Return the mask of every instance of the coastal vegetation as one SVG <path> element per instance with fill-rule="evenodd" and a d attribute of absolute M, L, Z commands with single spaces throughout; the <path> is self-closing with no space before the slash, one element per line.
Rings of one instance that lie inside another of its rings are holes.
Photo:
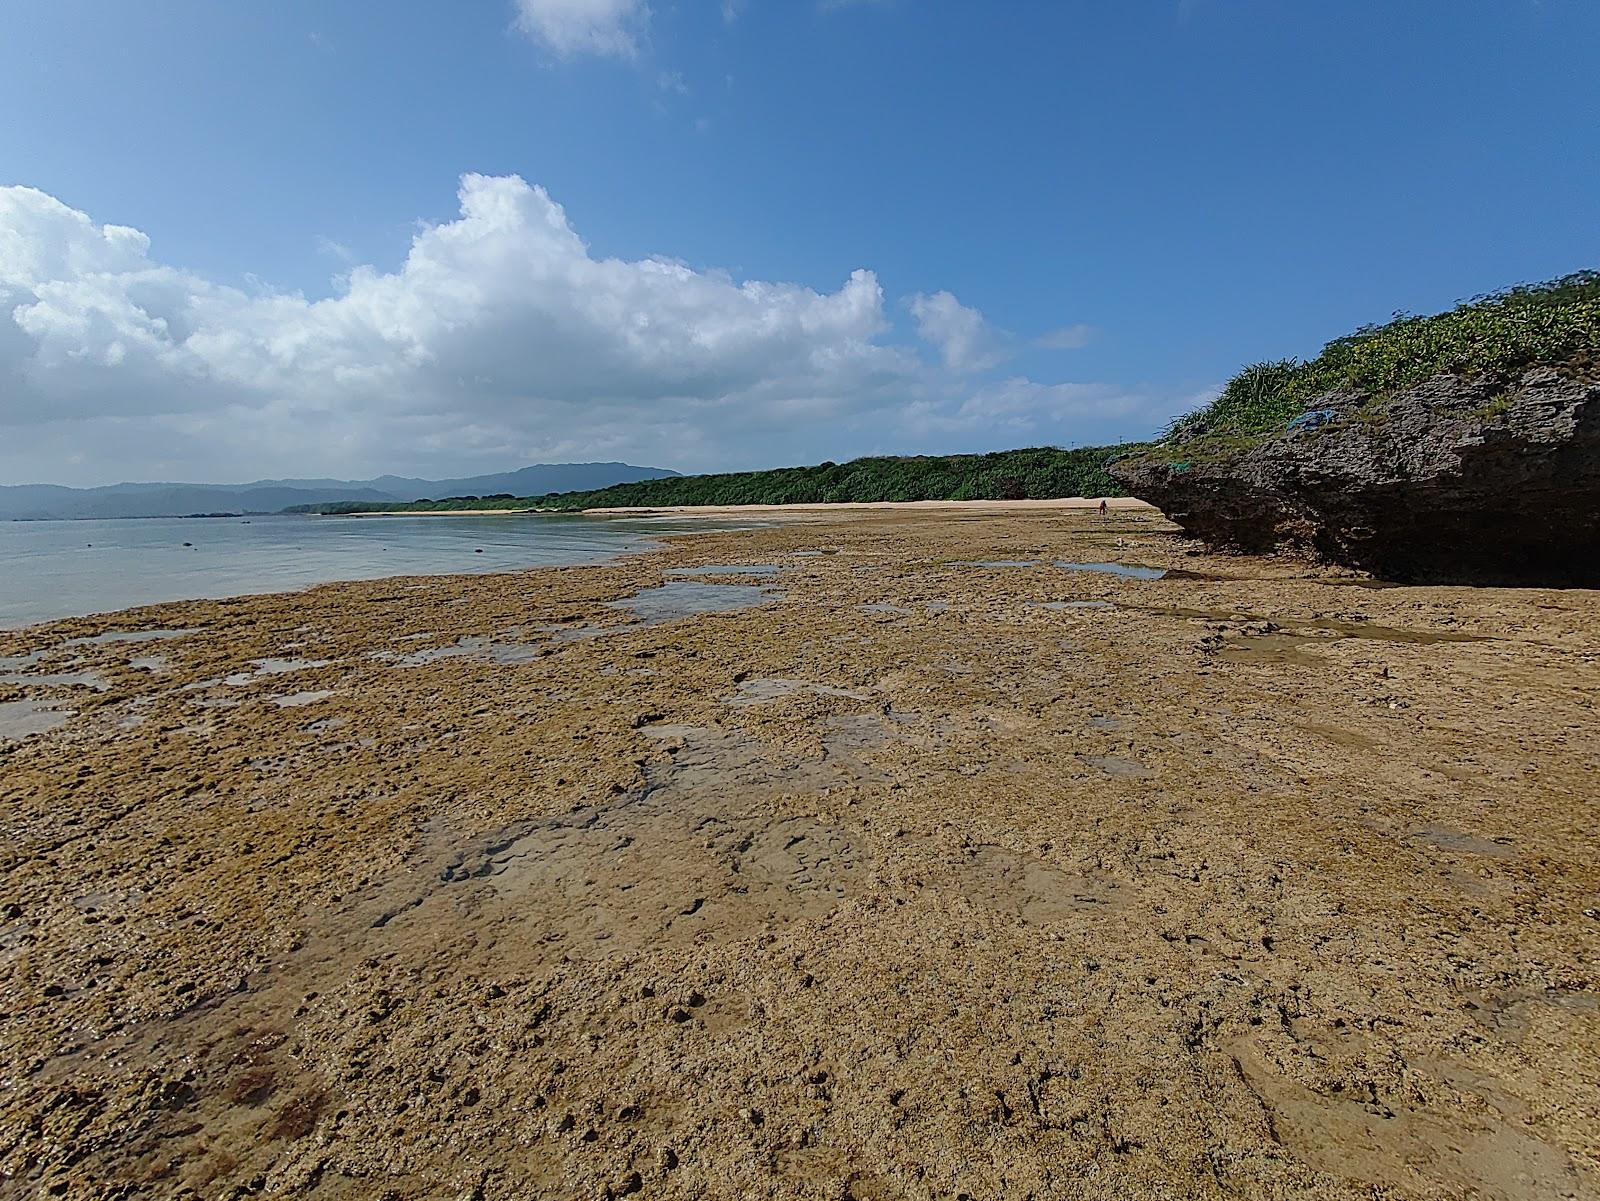
<path fill-rule="evenodd" d="M 983 454 L 860 458 L 854 461 L 760 471 L 683 476 L 626 483 L 595 490 L 554 493 L 536 497 L 466 496 L 392 504 L 345 502 L 297 506 L 290 511 L 329 514 L 364 512 L 422 512 L 494 509 L 576 510 L 611 507 L 655 507 L 754 504 L 817 504 L 894 501 L 1044 499 L 1074 496 L 1121 496 L 1127 493 L 1107 472 L 1107 463 L 1115 456 L 1142 448 L 1136 445 L 1068 449 L 1041 447 Z"/>
<path fill-rule="evenodd" d="M 1232 378 L 1210 405 L 1175 421 L 1168 431 L 1169 439 L 1226 438 L 1275 432 L 1329 394 L 1342 394 L 1359 407 L 1444 373 L 1492 379 L 1507 384 L 1533 365 L 1567 366 L 1576 372 L 1600 372 L 1600 270 L 1585 270 L 1546 282 L 1520 285 L 1465 301 L 1447 312 L 1429 316 L 1398 314 L 1388 323 L 1364 327 L 1328 343 L 1313 360 L 1282 359 L 1249 365 Z"/>
<path fill-rule="evenodd" d="M 1217 546 L 1252 553 L 1289 547 L 1396 582 L 1600 587 L 1600 271 L 1587 270 L 1544 283 L 1522 285 L 1471 300 L 1434 316 L 1403 315 L 1330 342 L 1314 360 L 1258 362 L 1235 375 L 1211 405 L 1172 424 L 1163 440 L 1115 461 L 1111 469 L 1132 494 L 1157 506 L 1184 530 Z"/>

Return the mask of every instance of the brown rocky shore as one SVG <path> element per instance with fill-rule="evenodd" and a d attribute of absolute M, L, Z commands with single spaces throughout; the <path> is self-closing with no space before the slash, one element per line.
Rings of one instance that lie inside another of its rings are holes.
<path fill-rule="evenodd" d="M 975 511 L 872 512 L 675 540 L 666 550 L 596 567 L 331 585 L 296 594 L 173 604 L 0 635 L 0 863 L 0 1197 L 233 1198 L 1224 1198 L 1545 1199 L 1600 1197 L 1600 592 L 1386 587 L 1291 560 L 1199 554 L 1156 514 Z M 1165 569 L 1128 576 L 1060 565 L 1111 562 Z"/>

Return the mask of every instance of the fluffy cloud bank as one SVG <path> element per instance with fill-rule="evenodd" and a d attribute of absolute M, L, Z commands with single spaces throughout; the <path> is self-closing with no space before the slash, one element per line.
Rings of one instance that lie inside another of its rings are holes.
<path fill-rule="evenodd" d="M 316 474 L 509 466 L 516 461 L 623 457 L 687 468 L 830 457 L 879 448 L 920 449 L 916 439 L 980 431 L 985 420 L 1009 430 L 1005 441 L 1059 439 L 1077 417 L 1096 418 L 1132 401 L 1106 389 L 1047 389 L 1024 380 L 974 389 L 962 377 L 991 363 L 981 316 L 945 292 L 912 301 L 922 333 L 942 350 L 943 368 L 892 342 L 881 286 L 871 271 L 857 270 L 831 293 L 790 283 L 743 281 L 660 257 L 631 261 L 593 256 L 555 200 L 519 178 L 465 176 L 456 220 L 420 228 L 398 270 L 355 267 L 327 300 L 280 292 L 252 294 L 158 262 L 142 232 L 93 219 L 34 188 L 0 188 L 0 483 L 56 477 L 74 483 L 157 476 L 222 479 L 270 473 Z"/>

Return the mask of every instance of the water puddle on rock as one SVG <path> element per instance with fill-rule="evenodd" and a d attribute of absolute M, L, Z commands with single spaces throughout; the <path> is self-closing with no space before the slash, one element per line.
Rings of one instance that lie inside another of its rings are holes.
<path fill-rule="evenodd" d="M 865 701 L 868 697 L 863 693 L 795 679 L 773 677 L 746 680 L 741 682 L 736 693 L 724 699 L 724 703 L 738 708 L 772 703 L 797 695 L 811 695 L 839 697 Z"/>
<path fill-rule="evenodd" d="M 80 637 L 67 640 L 63 645 L 67 647 L 94 646 L 118 643 L 136 643 L 165 640 L 181 637 L 198 632 L 193 628 L 172 628 L 135 631 L 112 631 L 93 636 Z"/>
<path fill-rule="evenodd" d="M 391 651 L 376 651 L 370 657 L 402 667 L 414 667 L 452 658 L 471 658 L 502 665 L 511 665 L 529 662 L 541 657 L 543 652 L 538 647 L 522 643 L 501 641 L 486 637 L 469 635 L 459 638 L 455 643 L 437 647 L 430 647 L 402 653 Z"/>
<path fill-rule="evenodd" d="M 1057 560 L 1055 566 L 1069 571 L 1108 574 L 1123 578 L 1147 581 L 1160 580 L 1168 574 L 1167 570 L 1141 565 L 1133 565 L 1114 562 L 1078 562 Z"/>
<path fill-rule="evenodd" d="M 25 687 L 31 686 L 87 687 L 96 691 L 106 691 L 111 686 L 97 673 L 90 670 L 43 672 L 0 672 L 0 684 L 11 684 Z"/>
<path fill-rule="evenodd" d="M 119 643 L 138 643 L 174 638 L 197 632 L 192 629 L 159 629 L 144 631 L 112 631 L 98 635 L 72 638 L 48 648 L 44 648 L 22 655 L 0 656 L 0 679 L 0 683 L 35 684 L 85 685 L 102 691 L 109 687 L 96 673 L 89 671 L 26 674 L 28 670 L 59 650 Z M 75 657 L 68 660 L 69 665 L 82 661 Z"/>
<path fill-rule="evenodd" d="M 537 627 L 542 632 L 549 633 L 554 641 L 560 643 L 586 640 L 704 614 L 735 611 L 781 599 L 785 593 L 769 585 L 733 584 L 685 579 L 671 579 L 663 585 L 642 589 L 631 596 L 607 602 L 607 607 L 627 613 L 631 620 L 617 625 L 573 624 L 557 623 Z"/>
<path fill-rule="evenodd" d="M 288 674 L 328 666 L 332 660 L 310 660 L 268 657 L 249 661 L 256 670 L 237 672 L 225 676 L 221 682 L 234 687 L 247 685 L 262 678 L 283 674 Z"/>
<path fill-rule="evenodd" d="M 702 614 L 733 611 L 748 608 L 781 598 L 781 593 L 769 587 L 756 585 L 705 583 L 687 580 L 674 580 L 656 587 L 643 589 L 631 596 L 608 603 L 611 608 L 627 611 L 643 624 L 651 625 Z"/>
<path fill-rule="evenodd" d="M 270 698 L 273 704 L 280 708 L 293 708 L 313 704 L 334 695 L 333 690 L 324 689 L 302 691 Z"/>
<path fill-rule="evenodd" d="M 56 728 L 66 723 L 75 713 L 71 710 L 53 708 L 48 702 L 25 700 L 0 702 L 0 741 L 15 741 Z"/>

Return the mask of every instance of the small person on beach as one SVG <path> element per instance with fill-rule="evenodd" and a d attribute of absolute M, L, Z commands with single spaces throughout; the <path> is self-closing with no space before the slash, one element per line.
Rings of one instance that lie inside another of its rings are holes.
<path fill-rule="evenodd" d="M 1102 498 L 1099 503 L 1098 507 L 1100 516 L 1103 518 L 1108 514 L 1108 505 L 1106 499 Z"/>

